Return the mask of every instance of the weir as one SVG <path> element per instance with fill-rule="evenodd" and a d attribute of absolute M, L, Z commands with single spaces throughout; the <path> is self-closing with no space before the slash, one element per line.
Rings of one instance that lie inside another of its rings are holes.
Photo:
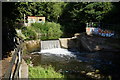
<path fill-rule="evenodd" d="M 46 41 L 41 41 L 41 50 L 51 49 L 56 48 L 60 48 L 60 44 L 59 40 L 50 40 Z"/>

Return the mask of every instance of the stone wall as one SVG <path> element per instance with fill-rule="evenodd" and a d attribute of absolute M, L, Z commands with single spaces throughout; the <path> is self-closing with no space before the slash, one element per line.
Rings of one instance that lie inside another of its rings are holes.
<path fill-rule="evenodd" d="M 40 51 L 40 40 L 32 40 L 28 41 L 25 41 L 24 46 L 25 44 L 25 48 L 23 48 L 27 50 L 25 51 L 31 52 L 36 51 Z"/>

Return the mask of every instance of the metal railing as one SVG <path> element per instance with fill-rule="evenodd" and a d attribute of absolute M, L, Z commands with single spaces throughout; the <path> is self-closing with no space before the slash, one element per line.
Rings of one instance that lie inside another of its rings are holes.
<path fill-rule="evenodd" d="M 19 79 L 20 77 L 21 79 L 21 68 L 22 58 L 23 48 L 22 50 L 23 46 L 23 40 L 20 40 L 19 45 L 17 45 L 16 49 L 15 47 L 15 52 L 13 53 L 12 58 L 10 62 L 10 66 L 9 64 L 7 71 L 6 69 L 6 72 L 3 77 L 2 80 L 3 78 L 3 80 L 7 78 L 7 79 L 12 80 L 15 78 Z"/>

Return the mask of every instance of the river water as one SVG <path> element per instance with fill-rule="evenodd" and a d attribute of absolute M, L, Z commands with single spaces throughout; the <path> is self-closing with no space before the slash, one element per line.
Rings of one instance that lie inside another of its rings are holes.
<path fill-rule="evenodd" d="M 40 51 L 41 52 L 34 52 L 31 54 L 36 54 L 36 53 L 40 55 L 40 58 L 38 60 L 40 65 L 46 66 L 51 65 L 55 68 L 55 70 L 63 74 L 67 77 L 72 78 L 81 78 L 81 80 L 97 79 L 98 80 L 119 80 L 120 71 L 119 67 L 120 63 L 119 61 L 120 57 L 120 53 L 106 52 L 99 52 L 101 51 L 95 52 L 81 52 L 76 50 L 70 49 L 71 50 L 60 48 L 58 43 L 57 41 L 55 42 L 52 41 L 52 44 L 48 42 L 46 44 L 44 41 L 42 45 L 46 46 Z M 38 65 L 38 64 L 34 63 L 33 62 L 34 66 Z M 53 45 L 54 43 L 55 47 L 51 46 L 50 48 L 50 45 Z M 47 44 L 47 49 L 44 48 L 46 47 Z M 56 43 L 58 46 L 55 45 Z M 48 47 L 49 46 L 49 49 Z"/>

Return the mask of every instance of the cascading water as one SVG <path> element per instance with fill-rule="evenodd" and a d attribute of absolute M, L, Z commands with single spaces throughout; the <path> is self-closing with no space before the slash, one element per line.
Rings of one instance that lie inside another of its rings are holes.
<path fill-rule="evenodd" d="M 60 48 L 60 45 L 59 40 L 50 40 L 46 41 L 41 41 L 41 50 L 51 49 L 56 48 Z"/>
<path fill-rule="evenodd" d="M 72 52 L 71 52 L 66 49 L 61 48 L 59 40 L 48 40 L 46 41 L 41 41 L 41 52 L 38 53 L 40 54 L 44 54 L 45 56 L 45 54 L 49 55 L 53 55 L 53 54 L 59 57 L 64 56 L 62 55 L 66 56 L 75 57 Z"/>
<path fill-rule="evenodd" d="M 42 60 L 47 61 L 45 62 L 50 61 L 65 61 L 66 59 L 70 59 L 70 57 L 75 57 L 75 55 L 71 52 L 66 49 L 61 48 L 59 40 L 49 40 L 45 41 L 41 41 L 41 51 L 40 52 L 36 52 L 42 55 L 43 56 L 45 57 L 42 57 Z"/>

